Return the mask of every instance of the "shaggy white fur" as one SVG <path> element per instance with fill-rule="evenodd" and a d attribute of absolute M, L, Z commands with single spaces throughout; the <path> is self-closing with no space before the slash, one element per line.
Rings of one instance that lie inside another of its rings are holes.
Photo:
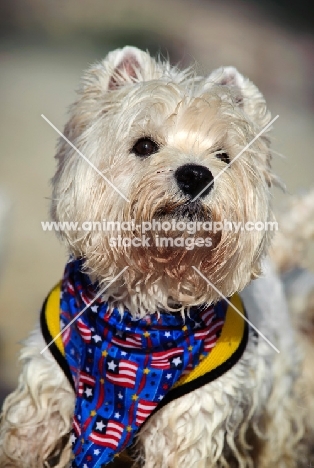
<path fill-rule="evenodd" d="M 196 163 L 210 168 L 211 173 L 215 178 L 227 165 L 217 154 L 222 149 L 232 161 L 240 152 L 271 119 L 265 101 L 255 86 L 232 68 L 219 69 L 207 78 L 195 76 L 193 71 L 178 72 L 167 63 L 153 61 L 147 54 L 132 48 L 126 48 L 121 51 L 111 53 L 106 60 L 91 68 L 84 78 L 78 100 L 74 105 L 64 133 L 120 191 L 130 199 L 129 204 L 107 184 L 102 181 L 98 173 L 61 139 L 57 155 L 58 169 L 53 181 L 52 217 L 57 221 L 77 221 L 81 225 L 85 220 L 100 221 L 107 219 L 121 222 L 135 219 L 135 230 L 104 232 L 62 231 L 62 237 L 68 243 L 73 254 L 84 256 L 88 275 L 104 284 L 113 279 L 125 266 L 129 266 L 125 273 L 106 290 L 106 298 L 116 307 L 126 307 L 138 317 L 160 308 L 166 309 L 173 304 L 181 304 L 181 309 L 221 298 L 192 268 L 194 264 L 227 297 L 240 290 L 259 273 L 261 258 L 269 241 L 269 231 L 241 231 L 230 236 L 226 230 L 213 237 L 214 249 L 200 248 L 192 250 L 159 248 L 154 243 L 149 247 L 133 249 L 129 247 L 112 247 L 110 238 L 119 234 L 124 238 L 141 237 L 141 223 L 155 218 L 165 220 L 180 217 L 189 198 L 179 192 L 173 172 L 180 166 Z M 219 221 L 226 219 L 232 222 L 269 221 L 273 219 L 270 204 L 269 185 L 274 178 L 270 170 L 270 152 L 268 138 L 263 134 L 214 184 L 209 194 L 202 198 L 202 204 L 191 204 L 188 219 Z M 158 150 L 156 157 L 141 158 L 132 153 L 132 146 L 143 137 L 148 137 L 156 143 Z M 169 232 L 164 236 L 181 237 L 187 233 Z M 205 237 L 208 233 L 200 230 L 197 235 Z"/>
<path fill-rule="evenodd" d="M 249 344 L 241 360 L 232 369 L 219 379 L 184 397 L 178 401 L 174 401 L 158 412 L 143 428 L 140 434 L 140 442 L 143 446 L 144 458 L 148 467 L 196 467 L 200 468 L 213 467 L 263 467 L 276 466 L 283 467 L 306 466 L 306 454 L 299 438 L 304 434 L 304 409 L 295 409 L 302 404 L 295 385 L 302 356 L 295 348 L 295 341 L 280 281 L 268 263 L 265 267 L 265 277 L 258 279 L 243 291 L 242 296 L 252 322 L 282 351 L 278 355 L 261 337 L 257 338 L 251 332 Z"/>
<path fill-rule="evenodd" d="M 21 351 L 20 358 L 23 369 L 19 379 L 18 388 L 6 399 L 3 408 L 1 431 L 0 467 L 19 467 L 36 468 L 50 466 L 49 459 L 61 460 L 56 466 L 66 466 L 70 458 L 70 448 L 68 442 L 68 434 L 70 430 L 74 405 L 74 398 L 73 391 L 65 375 L 48 350 L 44 355 L 40 353 L 46 344 L 43 339 L 40 329 L 37 326 L 25 343 Z"/>
<path fill-rule="evenodd" d="M 137 442 L 137 464 L 146 468 L 271 468 L 300 468 L 309 464 L 307 412 L 300 400 L 301 396 L 300 372 L 302 356 L 295 339 L 281 283 L 269 262 L 265 262 L 263 276 L 247 286 L 259 273 L 270 243 L 271 232 L 263 230 L 212 233 L 212 247 L 202 245 L 193 249 L 161 247 L 153 243 L 148 247 L 113 246 L 110 238 L 119 234 L 125 239 L 142 236 L 138 225 L 153 219 L 195 221 L 267 222 L 274 220 L 270 204 L 270 187 L 276 180 L 270 169 L 271 154 L 268 137 L 263 134 L 237 160 L 233 161 L 240 152 L 271 119 L 264 98 L 255 86 L 231 67 L 218 69 L 208 77 L 200 77 L 192 70 L 181 71 L 130 46 L 109 54 L 107 58 L 87 71 L 64 134 L 93 163 L 92 168 L 61 138 L 57 154 L 58 168 L 53 180 L 52 216 L 55 221 L 76 221 L 81 225 L 86 221 L 135 221 L 135 227 L 118 233 L 117 228 L 112 232 L 65 229 L 61 235 L 73 256 L 84 258 L 87 274 L 102 286 L 108 284 L 127 266 L 125 272 L 103 294 L 111 307 L 128 308 L 135 319 L 164 308 L 177 313 L 196 305 L 216 302 L 221 296 L 191 267 L 196 266 L 226 297 L 244 289 L 242 295 L 250 320 L 279 350 L 279 354 L 251 328 L 247 348 L 238 362 L 218 379 L 170 403 L 155 413 L 141 428 Z M 21 351 L 22 372 L 17 390 L 7 398 L 3 410 L 0 437 L 0 468 L 70 467 L 71 452 L 69 439 L 75 396 L 65 376 L 49 351 L 40 354 L 44 344 L 40 329 L 36 328 Z M 197 164 L 213 181 L 212 187 L 196 201 L 192 200 L 193 174 L 184 175 L 179 184 L 177 170 Z M 123 198 L 99 176 L 100 172 L 124 194 Z M 188 237 L 188 233 L 174 230 L 170 235 L 176 239 Z M 196 237 L 208 237 L 208 232 L 201 228 Z"/>
<path fill-rule="evenodd" d="M 139 460 L 144 460 L 147 468 L 172 468 L 180 466 L 187 468 L 194 466 L 198 468 L 216 467 L 262 467 L 277 466 L 284 468 L 306 466 L 306 448 L 299 442 L 305 431 L 305 409 L 296 385 L 301 358 L 300 352 L 295 348 L 295 342 L 280 281 L 268 264 L 264 277 L 256 280 L 242 292 L 242 297 L 252 323 L 281 350 L 279 355 L 261 338 L 250 332 L 249 344 L 241 360 L 228 372 L 219 379 L 167 405 L 155 414 L 144 426 L 139 435 Z M 36 328 L 21 351 L 23 370 L 17 390 L 8 398 L 3 409 L 4 413 L 1 436 L 4 451 L 8 454 L 8 458 L 2 452 L 1 467 L 36 467 L 47 466 L 66 467 L 70 457 L 70 447 L 67 439 L 61 440 L 70 430 L 75 397 L 66 377 L 49 352 L 39 354 L 45 345 L 40 330 Z M 43 464 L 47 459 L 57 464 Z"/>

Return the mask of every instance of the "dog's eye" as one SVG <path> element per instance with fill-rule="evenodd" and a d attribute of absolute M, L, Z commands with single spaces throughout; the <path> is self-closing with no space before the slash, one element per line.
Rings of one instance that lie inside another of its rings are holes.
<path fill-rule="evenodd" d="M 135 144 L 132 149 L 132 152 L 141 157 L 145 157 L 155 153 L 158 151 L 159 147 L 156 142 L 155 142 L 149 138 L 140 138 Z"/>
<path fill-rule="evenodd" d="M 229 155 L 225 152 L 221 151 L 223 150 L 218 150 L 215 155 L 216 157 L 222 161 L 227 164 L 230 164 L 230 160 Z"/>

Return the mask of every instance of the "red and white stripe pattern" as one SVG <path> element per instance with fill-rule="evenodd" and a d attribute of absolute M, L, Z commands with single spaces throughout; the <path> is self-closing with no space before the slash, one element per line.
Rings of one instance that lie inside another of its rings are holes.
<path fill-rule="evenodd" d="M 138 404 L 138 407 L 136 413 L 136 425 L 139 426 L 143 424 L 144 422 L 154 410 L 157 406 L 157 403 L 152 402 L 145 400 L 140 400 Z"/>
<path fill-rule="evenodd" d="M 94 300 L 95 296 L 95 292 L 87 288 L 87 289 L 82 291 L 81 293 L 81 297 L 84 303 L 88 306 Z"/>
<path fill-rule="evenodd" d="M 67 291 L 70 295 L 74 296 L 75 295 L 75 291 L 74 286 L 70 281 L 67 281 L 66 285 L 67 287 Z"/>
<path fill-rule="evenodd" d="M 71 337 L 71 331 L 70 327 L 67 327 L 64 332 L 62 330 L 62 341 L 64 346 L 68 346 L 66 345 L 68 344 Z"/>
<path fill-rule="evenodd" d="M 80 335 L 85 343 L 89 343 L 91 342 L 92 334 L 91 330 L 85 324 L 81 318 L 79 318 L 78 320 L 77 318 L 76 324 Z"/>
<path fill-rule="evenodd" d="M 213 307 L 211 307 L 203 311 L 200 315 L 200 317 L 205 325 L 205 330 L 204 328 L 200 331 L 195 333 L 195 335 L 194 335 L 196 339 L 203 339 L 207 336 L 208 332 L 208 328 L 212 322 L 215 316 L 215 312 Z"/>
<path fill-rule="evenodd" d="M 206 328 L 199 332 L 195 332 L 195 338 L 204 340 L 205 347 L 203 351 L 209 351 L 215 344 L 217 339 L 216 334 L 219 329 L 220 331 L 223 324 L 224 324 L 224 320 L 220 319 L 215 321 L 215 312 L 213 306 L 203 312 L 200 316 L 205 324 Z"/>
<path fill-rule="evenodd" d="M 207 353 L 211 351 L 215 346 L 217 341 L 217 337 L 215 333 L 214 335 L 211 335 L 206 338 L 205 337 L 204 344 L 203 352 Z"/>
<path fill-rule="evenodd" d="M 109 382 L 122 386 L 122 387 L 133 388 L 135 387 L 136 379 L 138 368 L 137 364 L 130 361 L 124 360 L 120 360 L 116 367 L 114 371 L 110 370 L 110 361 L 107 362 L 107 370 L 106 377 Z"/>
<path fill-rule="evenodd" d="M 96 382 L 96 379 L 87 373 L 83 372 L 81 372 L 79 378 L 78 391 L 78 395 L 81 396 L 83 395 L 84 389 L 84 385 L 88 385 L 89 386 L 94 387 Z"/>
<path fill-rule="evenodd" d="M 113 337 L 111 341 L 113 344 L 126 348 L 142 348 L 143 346 L 142 342 L 142 338 L 140 334 L 135 334 L 135 333 L 131 335 L 126 335 L 125 338 Z"/>
<path fill-rule="evenodd" d="M 82 396 L 84 391 L 84 383 L 81 381 L 79 381 L 78 388 L 77 390 L 78 396 Z"/>
<path fill-rule="evenodd" d="M 185 376 L 189 374 L 194 368 L 193 364 L 190 363 L 187 367 L 182 373 L 182 376 Z"/>
<path fill-rule="evenodd" d="M 164 351 L 153 353 L 152 352 L 151 363 L 151 367 L 158 369 L 169 369 L 171 366 L 170 359 L 172 358 L 183 354 L 184 350 L 181 346 L 180 348 L 173 349 L 168 351 Z"/>
<path fill-rule="evenodd" d="M 120 423 L 113 420 L 108 420 L 107 424 L 103 424 L 101 418 L 97 418 L 96 423 L 94 429 L 91 433 L 88 438 L 95 443 L 102 446 L 108 447 L 114 450 L 117 448 L 122 436 L 124 428 L 123 424 Z"/>
<path fill-rule="evenodd" d="M 80 425 L 76 416 L 74 416 L 73 421 L 73 429 L 75 433 L 78 437 L 81 435 L 81 429 Z"/>

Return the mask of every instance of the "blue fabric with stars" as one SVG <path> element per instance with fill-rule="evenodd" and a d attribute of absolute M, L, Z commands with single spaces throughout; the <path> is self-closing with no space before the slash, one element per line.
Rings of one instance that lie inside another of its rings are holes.
<path fill-rule="evenodd" d="M 140 427 L 144 423 L 174 384 L 186 373 L 200 362 L 200 356 L 206 356 L 214 346 L 224 324 L 225 308 L 220 305 L 213 307 L 191 309 L 183 320 L 181 314 L 171 314 L 166 312 L 154 313 L 141 319 L 134 319 L 127 309 L 122 315 L 117 309 L 108 310 L 108 304 L 95 296 L 100 293 L 97 286 L 90 283 L 89 277 L 82 271 L 82 260 L 71 260 L 66 267 L 61 290 L 61 329 L 65 328 L 72 320 L 77 319 L 62 334 L 66 359 L 70 368 L 76 393 L 76 400 L 71 437 L 73 455 L 72 468 L 103 468 L 118 454 L 131 445 Z"/>

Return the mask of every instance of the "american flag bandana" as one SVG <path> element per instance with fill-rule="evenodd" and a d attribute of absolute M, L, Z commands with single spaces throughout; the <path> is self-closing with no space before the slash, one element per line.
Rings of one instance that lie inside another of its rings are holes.
<path fill-rule="evenodd" d="M 127 309 L 122 314 L 116 309 L 109 311 L 107 303 L 98 298 L 87 310 L 62 333 L 66 359 L 70 369 L 76 394 L 76 400 L 71 437 L 73 455 L 72 468 L 103 468 L 116 456 L 132 444 L 141 426 L 156 409 L 165 396 L 179 379 L 199 364 L 201 358 L 206 357 L 214 347 L 223 327 L 227 307 L 224 301 L 213 307 L 192 308 L 183 318 L 180 313 L 157 312 L 135 320 Z M 71 260 L 66 267 L 61 289 L 61 329 L 65 328 L 93 299 L 98 292 L 97 285 L 91 284 L 89 278 L 82 270 L 82 260 Z"/>

